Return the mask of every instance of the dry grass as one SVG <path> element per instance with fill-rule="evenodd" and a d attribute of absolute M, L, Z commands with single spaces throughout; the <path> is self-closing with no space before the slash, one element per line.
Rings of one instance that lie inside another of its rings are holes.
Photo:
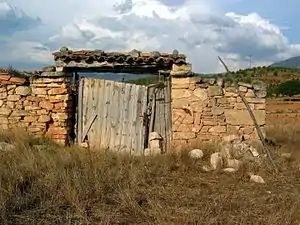
<path fill-rule="evenodd" d="M 4 140 L 13 143 L 17 146 L 17 151 L 1 152 L 0 177 L 1 186 L 0 193 L 0 224 L 107 224 L 151 224 L 156 225 L 191 224 L 258 224 L 269 225 L 300 224 L 300 176 L 297 160 L 279 161 L 281 171 L 279 175 L 274 175 L 271 170 L 265 168 L 257 168 L 258 174 L 264 177 L 267 183 L 262 185 L 250 183 L 245 177 L 245 171 L 230 175 L 219 172 L 206 173 L 201 171 L 202 162 L 195 162 L 188 158 L 186 154 L 147 158 L 116 155 L 112 153 L 94 153 L 76 148 L 61 148 L 49 142 L 47 149 L 39 150 L 32 148 L 33 144 L 40 144 L 46 140 L 37 140 L 23 134 L 9 133 L 0 135 L 0 141 Z M 300 141 L 296 130 L 277 129 L 272 138 L 283 146 L 275 151 L 298 150 L 296 146 Z M 293 139 L 282 139 L 283 133 L 286 138 L 287 130 Z"/>

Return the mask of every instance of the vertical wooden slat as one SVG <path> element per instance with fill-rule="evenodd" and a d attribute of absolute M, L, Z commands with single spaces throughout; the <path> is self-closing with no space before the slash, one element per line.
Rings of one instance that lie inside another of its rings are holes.
<path fill-rule="evenodd" d="M 122 151 L 122 145 L 121 147 L 122 137 L 122 133 L 123 123 L 124 125 L 123 119 L 125 111 L 125 106 L 127 99 L 126 101 L 125 92 L 126 92 L 125 90 L 126 88 L 125 83 L 120 83 L 118 84 L 120 88 L 118 94 L 117 104 L 119 108 L 118 109 L 118 116 L 117 121 L 116 136 L 114 142 L 115 150 L 118 151 Z"/>
<path fill-rule="evenodd" d="M 122 110 L 122 108 L 120 108 L 119 103 L 121 87 L 119 83 L 115 82 L 113 84 L 112 82 L 113 89 L 112 96 L 111 111 L 110 115 L 112 119 L 111 121 L 110 136 L 110 140 L 109 144 L 110 148 L 114 151 L 117 151 L 115 144 L 115 141 L 117 137 L 118 139 L 117 131 L 119 126 L 119 122 L 120 110 Z"/>
<path fill-rule="evenodd" d="M 130 153 L 129 145 L 130 137 L 128 136 L 129 126 L 130 103 L 132 89 L 132 85 L 128 84 L 125 84 L 124 104 L 124 112 L 122 118 L 122 127 L 121 131 L 122 137 L 120 145 L 121 145 L 123 151 Z"/>
<path fill-rule="evenodd" d="M 166 151 L 170 151 L 172 138 L 172 119 L 171 102 L 171 77 L 169 76 L 167 77 L 166 78 L 165 96 L 166 102 L 166 138 L 167 142 Z"/>
<path fill-rule="evenodd" d="M 77 122 L 77 127 L 78 131 L 77 132 L 77 141 L 80 145 L 81 142 L 83 129 L 83 95 L 84 79 L 81 79 L 79 84 L 78 93 L 78 105 Z"/>
<path fill-rule="evenodd" d="M 103 101 L 102 108 L 98 107 L 100 108 L 98 109 L 102 111 L 101 115 L 102 115 L 100 126 L 98 129 L 100 129 L 100 134 L 101 132 L 100 139 L 101 139 L 100 146 L 99 146 L 101 150 L 104 150 L 105 146 L 106 134 L 106 126 L 107 120 L 106 118 L 107 114 L 107 110 L 108 110 L 106 102 L 107 102 L 107 99 L 110 93 L 109 92 L 109 85 L 107 80 L 104 80 L 103 91 Z"/>
<path fill-rule="evenodd" d="M 146 137 L 146 131 L 143 123 L 144 117 L 144 113 L 146 112 L 147 104 L 147 87 L 143 86 L 141 86 L 140 91 L 140 100 L 139 104 L 140 104 L 138 113 L 138 117 L 137 132 L 137 155 L 143 155 L 145 139 Z"/>
<path fill-rule="evenodd" d="M 98 116 L 95 123 L 96 130 L 95 135 L 96 133 L 95 141 L 95 145 L 98 150 L 102 150 L 102 144 L 101 146 L 102 140 L 102 128 L 103 120 L 104 116 L 103 115 L 104 111 L 103 111 L 105 104 L 105 80 L 101 79 L 98 79 L 97 86 L 97 90 L 96 94 L 97 98 L 97 106 L 96 110 L 98 114 Z"/>
<path fill-rule="evenodd" d="M 137 94 L 136 95 L 138 86 L 136 85 L 130 84 L 132 87 L 129 101 L 128 116 L 127 120 L 128 122 L 128 131 L 127 129 L 128 135 L 127 134 L 128 142 L 128 149 L 130 152 L 131 155 L 134 150 L 135 139 L 134 141 L 132 138 L 134 136 L 134 132 L 136 120 L 136 110 Z"/>
<path fill-rule="evenodd" d="M 94 124 L 94 120 L 91 118 L 96 116 L 95 107 L 96 109 L 96 103 L 95 94 L 96 88 L 95 90 L 97 80 L 95 79 L 89 79 L 90 83 L 90 85 L 88 95 L 88 103 L 87 108 L 88 106 L 88 112 L 86 126 L 90 125 L 87 123 L 91 120 L 93 120 L 93 123 L 92 123 L 88 133 L 87 136 L 90 147 L 94 148 L 95 146 L 95 140 L 94 135 L 95 137 L 94 131 L 95 133 Z"/>
<path fill-rule="evenodd" d="M 133 154 L 136 155 L 140 155 L 141 150 L 142 146 L 143 136 L 144 136 L 142 126 L 142 120 L 143 102 L 143 98 L 144 86 L 142 86 L 136 85 L 136 101 L 134 102 L 136 106 L 134 115 L 135 121 L 133 128 L 133 140 L 135 140 L 135 142 L 133 142 L 133 147 L 134 151 Z"/>

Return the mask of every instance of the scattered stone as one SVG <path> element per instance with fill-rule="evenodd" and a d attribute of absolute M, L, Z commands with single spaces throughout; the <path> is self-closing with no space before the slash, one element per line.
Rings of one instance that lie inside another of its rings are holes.
<path fill-rule="evenodd" d="M 224 172 L 233 173 L 237 172 L 237 170 L 233 168 L 224 168 L 223 170 Z"/>
<path fill-rule="evenodd" d="M 249 146 L 249 150 L 252 154 L 254 157 L 258 157 L 260 155 L 257 150 L 257 149 L 252 146 Z"/>
<path fill-rule="evenodd" d="M 228 160 L 227 161 L 227 166 L 230 168 L 235 168 L 233 169 L 238 170 L 242 167 L 243 163 L 242 161 L 235 159 L 230 159 Z"/>
<path fill-rule="evenodd" d="M 223 160 L 221 154 L 218 152 L 214 153 L 213 153 L 210 158 L 210 161 L 211 167 L 214 171 L 215 170 L 222 167 L 223 165 Z"/>
<path fill-rule="evenodd" d="M 195 149 L 191 150 L 188 154 L 190 158 L 195 159 L 199 159 L 203 158 L 204 154 L 202 150 L 198 149 Z"/>
<path fill-rule="evenodd" d="M 251 176 L 250 174 L 250 181 L 253 182 L 263 184 L 266 182 L 264 180 L 261 176 L 252 174 Z"/>
<path fill-rule="evenodd" d="M 202 165 L 202 169 L 204 172 L 208 172 L 212 171 L 212 168 L 206 165 L 204 165 L 203 167 Z"/>
<path fill-rule="evenodd" d="M 286 159 L 291 159 L 292 155 L 291 153 L 282 153 L 281 156 L 282 157 Z"/>
<path fill-rule="evenodd" d="M 148 148 L 144 149 L 144 156 L 153 156 L 162 154 L 162 152 L 160 148 L 155 148 L 149 149 L 151 148 Z"/>
<path fill-rule="evenodd" d="M 15 148 L 15 146 L 11 144 L 4 142 L 0 142 L 0 151 L 13 151 Z"/>

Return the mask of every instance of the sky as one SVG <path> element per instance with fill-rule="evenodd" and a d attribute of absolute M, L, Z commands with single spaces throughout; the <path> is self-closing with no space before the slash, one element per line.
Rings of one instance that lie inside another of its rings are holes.
<path fill-rule="evenodd" d="M 266 65 L 292 57 L 300 55 L 300 31 L 297 26 L 300 22 L 297 15 L 297 11 L 300 7 L 300 0 L 273 1 L 267 0 L 112 0 L 54 0 L 50 1 L 42 0 L 0 0 L 0 67 L 6 67 L 10 65 L 18 69 L 35 69 L 54 64 L 52 53 L 65 46 L 72 50 L 85 49 L 111 51 L 130 51 L 134 49 L 147 52 L 152 51 L 171 52 L 175 49 L 187 56 L 187 60 L 192 64 L 193 72 L 206 73 L 224 72 L 224 69 L 217 59 L 218 55 L 227 63 L 230 69 L 235 70 L 249 67 L 251 57 L 252 66 Z"/>

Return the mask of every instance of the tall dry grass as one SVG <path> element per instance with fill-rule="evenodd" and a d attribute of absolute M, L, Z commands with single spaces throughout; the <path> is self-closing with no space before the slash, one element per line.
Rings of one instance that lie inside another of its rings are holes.
<path fill-rule="evenodd" d="M 98 153 L 74 147 L 70 148 L 62 148 L 44 139 L 36 139 L 24 134 L 11 132 L 0 134 L 0 140 L 15 144 L 17 148 L 13 151 L 0 151 L 0 224 L 39 224 L 43 225 L 54 224 L 161 224 L 203 224 L 207 225 L 216 224 L 258 224 L 271 225 L 298 224 L 300 220 L 300 175 L 296 160 L 278 161 L 281 169 L 280 174 L 274 175 L 267 167 L 258 168 L 257 172 L 267 181 L 264 185 L 250 183 L 245 176 L 246 171 L 241 171 L 236 174 L 226 174 L 220 171 L 205 173 L 201 169 L 204 162 L 190 160 L 186 154 L 176 155 L 167 155 L 159 157 L 133 157 L 108 153 Z M 281 147 L 273 150 L 283 151 L 286 142 L 280 138 Z M 48 146 L 44 149 L 37 149 L 34 145 L 43 143 Z M 280 130 L 276 129 L 274 139 L 278 140 Z M 299 138 L 295 135 L 295 141 Z"/>

